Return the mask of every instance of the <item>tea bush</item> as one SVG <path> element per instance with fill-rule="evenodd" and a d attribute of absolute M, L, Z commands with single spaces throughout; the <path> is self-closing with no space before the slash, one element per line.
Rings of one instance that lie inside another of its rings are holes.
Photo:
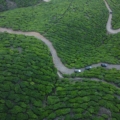
<path fill-rule="evenodd" d="M 58 118 L 60 119 L 64 118 L 64 120 L 75 120 L 79 119 L 92 120 L 100 120 L 111 119 L 115 119 L 119 120 L 120 114 L 120 101 L 116 96 L 116 95 L 120 95 L 120 89 L 118 89 L 112 86 L 101 82 L 97 82 L 88 80 L 81 82 L 70 83 L 69 80 L 64 79 L 61 81 L 57 81 L 56 88 L 56 93 L 53 95 L 48 97 L 47 104 L 48 105 L 44 108 L 42 116 L 43 119 L 50 119 L 50 120 Z M 103 110 L 104 110 L 104 112 L 100 112 Z M 118 92 L 119 90 L 119 94 Z"/>
<path fill-rule="evenodd" d="M 44 105 L 48 95 L 51 94 L 55 84 L 58 78 L 57 76 L 55 67 L 54 67 L 50 53 L 46 45 L 45 45 L 40 41 L 36 39 L 33 37 L 26 37 L 22 35 L 13 35 L 5 33 L 0 33 L 0 86 L 0 120 L 8 120 L 6 119 L 12 120 L 17 119 L 21 120 L 36 119 L 41 119 L 40 117 L 42 113 L 41 109 Z"/>

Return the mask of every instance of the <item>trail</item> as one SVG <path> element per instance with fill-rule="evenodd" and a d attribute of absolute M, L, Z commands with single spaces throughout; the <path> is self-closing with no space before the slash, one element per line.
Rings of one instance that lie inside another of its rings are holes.
<path fill-rule="evenodd" d="M 58 58 L 57 53 L 53 46 L 51 42 L 40 34 L 36 32 L 26 32 L 18 31 L 14 31 L 11 29 L 4 28 L 0 28 L 0 32 L 5 32 L 13 34 L 18 34 L 19 36 L 19 34 L 27 36 L 33 36 L 41 41 L 43 41 L 48 47 L 52 55 L 53 61 L 54 64 L 58 71 L 62 72 L 60 73 L 68 74 L 72 74 L 74 71 L 74 69 L 70 69 L 64 66 L 64 65 L 61 61 L 59 57 Z"/>
<path fill-rule="evenodd" d="M 113 29 L 112 28 L 112 11 L 109 6 L 107 2 L 105 1 L 107 0 L 103 0 L 105 3 L 107 10 L 108 8 L 109 13 L 108 22 L 107 20 L 106 28 L 108 32 L 108 33 L 112 34 L 116 34 L 120 32 L 120 28 L 115 30 Z"/>
<path fill-rule="evenodd" d="M 54 64 L 58 71 L 59 71 L 63 74 L 70 74 L 74 73 L 74 68 L 72 69 L 70 69 L 65 66 L 64 65 L 61 61 L 59 57 L 58 58 L 57 53 L 55 49 L 50 41 L 40 34 L 36 32 L 29 32 L 15 31 L 11 30 L 13 29 L 4 28 L 0 28 L 0 32 L 5 32 L 13 34 L 18 34 L 19 36 L 19 34 L 27 36 L 33 36 L 38 39 L 44 42 L 48 47 L 52 55 L 53 61 Z M 117 68 L 115 69 L 120 70 L 120 65 L 108 64 L 107 70 L 108 69 Z M 90 66 L 95 67 L 101 66 L 101 63 L 97 63 L 99 64 L 94 64 Z M 82 72 L 86 69 L 84 68 L 80 68 Z"/>

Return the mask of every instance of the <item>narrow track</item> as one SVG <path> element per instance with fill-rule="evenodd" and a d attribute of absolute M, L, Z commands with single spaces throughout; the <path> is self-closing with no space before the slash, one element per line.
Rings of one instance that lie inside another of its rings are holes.
<path fill-rule="evenodd" d="M 108 8 L 109 13 L 108 22 L 107 20 L 106 28 L 108 32 L 108 33 L 112 34 L 116 34 L 120 32 L 120 28 L 115 30 L 113 29 L 112 28 L 112 9 L 111 11 L 110 7 L 106 1 L 107 0 L 103 0 L 105 3 L 107 10 Z"/>
<path fill-rule="evenodd" d="M 18 34 L 19 36 L 19 34 L 27 36 L 33 36 L 41 41 L 43 41 L 48 47 L 52 55 L 53 61 L 54 64 L 58 71 L 59 71 L 63 74 L 70 74 L 74 73 L 74 68 L 72 69 L 70 69 L 65 66 L 64 65 L 61 61 L 59 57 L 58 58 L 57 53 L 55 49 L 50 41 L 40 34 L 36 32 L 29 32 L 15 31 L 11 30 L 13 29 L 4 28 L 0 28 L 0 32 L 5 32 L 13 34 Z M 107 66 L 108 69 L 117 68 L 115 69 L 120 70 L 120 65 L 108 64 L 108 68 Z M 97 63 L 99 64 L 93 64 L 92 67 L 96 67 L 101 66 L 101 63 Z M 85 69 L 86 68 L 81 68 L 82 73 Z"/>

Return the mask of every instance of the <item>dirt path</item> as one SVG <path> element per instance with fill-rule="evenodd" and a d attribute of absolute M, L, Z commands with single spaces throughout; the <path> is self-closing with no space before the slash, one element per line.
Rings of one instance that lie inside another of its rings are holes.
<path fill-rule="evenodd" d="M 107 0 L 103 0 L 105 3 L 107 10 L 108 8 L 109 13 L 108 22 L 107 20 L 106 28 L 108 32 L 108 33 L 112 34 L 116 34 L 120 32 L 120 28 L 115 30 L 112 29 L 112 11 L 109 6 L 107 2 L 105 1 Z"/>
<path fill-rule="evenodd" d="M 70 74 L 74 72 L 74 69 L 70 69 L 64 66 L 60 59 L 57 55 L 57 53 L 53 46 L 51 42 L 40 34 L 36 32 L 26 32 L 18 31 L 14 31 L 11 29 L 4 28 L 0 28 L 0 32 L 5 32 L 13 34 L 21 34 L 27 36 L 33 36 L 38 39 L 44 42 L 48 47 L 52 55 L 53 61 L 54 64 L 58 71 L 60 71 L 62 73 L 66 74 Z"/>
<path fill-rule="evenodd" d="M 11 29 L 4 28 L 0 28 L 0 32 L 7 32 L 13 34 L 20 34 L 28 36 L 33 36 L 38 39 L 44 42 L 48 47 L 52 55 L 53 61 L 54 64 L 58 71 L 59 71 L 64 74 L 70 74 L 74 73 L 74 69 L 70 69 L 64 66 L 64 65 L 61 61 L 59 57 L 58 58 L 57 53 L 52 44 L 50 41 L 40 34 L 36 32 L 26 32 L 18 31 L 14 31 Z M 108 68 L 107 66 L 108 69 L 117 68 L 115 69 L 120 70 L 120 65 L 118 65 L 108 64 Z M 92 67 L 96 67 L 101 66 L 101 63 L 97 63 L 99 64 L 93 64 Z M 86 69 L 85 68 L 81 68 L 82 72 Z M 60 74 L 59 76 L 61 77 Z"/>

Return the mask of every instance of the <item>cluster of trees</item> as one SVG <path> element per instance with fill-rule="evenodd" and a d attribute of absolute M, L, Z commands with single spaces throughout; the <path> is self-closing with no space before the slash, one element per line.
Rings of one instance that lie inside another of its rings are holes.
<path fill-rule="evenodd" d="M 56 94 L 48 97 L 47 104 L 43 111 L 42 118 L 45 118 L 49 120 L 52 120 L 56 118 L 60 118 L 60 119 L 64 118 L 64 120 L 74 120 L 78 119 L 93 120 L 104 120 L 109 118 L 115 120 L 119 120 L 120 114 L 120 100 L 114 95 L 120 95 L 120 90 L 112 86 L 107 84 L 103 84 L 102 82 L 92 82 L 88 80 L 87 80 L 83 82 L 79 82 L 72 84 L 69 81 L 69 79 L 63 79 L 62 81 L 58 81 L 56 85 Z M 101 108 L 104 108 L 106 109 L 111 113 L 109 114 L 103 112 L 102 114 L 98 115 Z"/>
<path fill-rule="evenodd" d="M 119 53 L 120 47 L 119 48 L 120 41 L 116 39 L 120 39 L 120 35 L 111 36 L 107 35 L 106 34 L 106 30 L 105 28 L 108 17 L 108 12 L 105 5 L 103 1 L 100 0 L 96 2 L 95 0 L 90 1 L 74 0 L 70 7 L 69 5 L 71 1 L 69 1 L 65 0 L 65 1 L 61 3 L 60 1 L 53 1 L 49 2 L 52 4 L 47 3 L 43 3 L 39 6 L 19 9 L 14 10 L 2 13 L 1 16 L 5 16 L 4 17 L 0 19 L 0 26 L 12 28 L 16 30 L 20 29 L 24 31 L 36 31 L 41 33 L 45 36 L 52 42 L 54 46 L 57 51 L 58 55 L 66 66 L 70 68 L 77 67 L 75 68 L 84 67 L 87 65 L 96 63 L 101 62 L 106 62 L 110 63 L 119 64 L 120 63 L 119 59 L 120 57 Z M 65 6 L 69 6 L 69 8 L 67 7 Z"/>
<path fill-rule="evenodd" d="M 41 2 L 43 0 L 30 0 L 32 1 L 26 0 L 0 0 L 0 12 L 7 10 L 16 8 L 17 7 L 26 7 L 35 5 Z"/>
<path fill-rule="evenodd" d="M 0 3 L 0 12 L 5 10 L 6 8 L 7 10 L 7 5 L 5 0 L 1 0 Z"/>
<path fill-rule="evenodd" d="M 41 109 L 45 104 L 47 96 L 51 93 L 54 88 L 54 84 L 58 78 L 57 73 L 52 61 L 52 57 L 50 55 L 48 48 L 42 42 L 38 40 L 33 37 L 27 37 L 20 35 L 12 35 L 5 33 L 0 33 L 0 41 L 1 39 L 0 46 L 0 92 L 1 90 L 0 99 L 0 119 L 3 120 L 9 119 L 10 120 L 14 120 L 16 119 L 21 120 L 36 119 L 40 120 L 41 113 Z"/>
<path fill-rule="evenodd" d="M 16 3 L 18 7 L 23 7 L 32 6 L 44 0 L 30 0 L 32 1 L 26 0 L 11 0 Z"/>

